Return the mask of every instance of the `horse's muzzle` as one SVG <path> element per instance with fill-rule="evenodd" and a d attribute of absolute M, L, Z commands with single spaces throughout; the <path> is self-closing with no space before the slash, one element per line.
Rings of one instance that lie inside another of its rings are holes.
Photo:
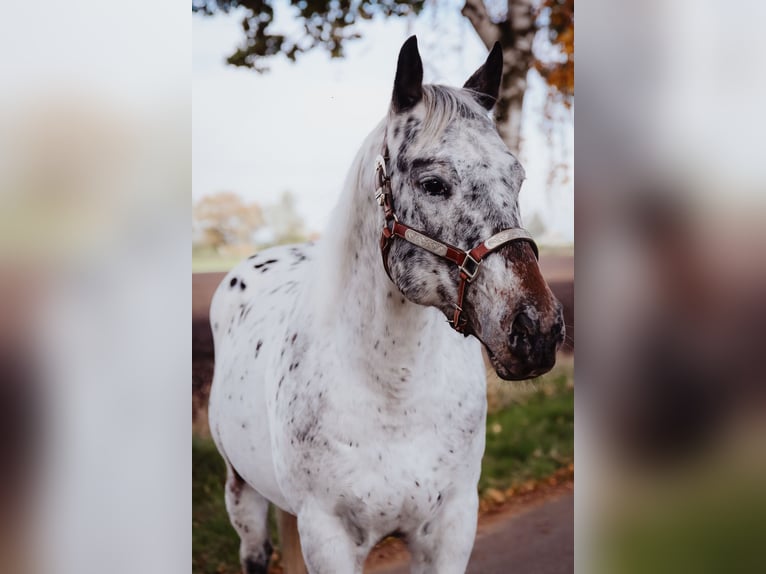
<path fill-rule="evenodd" d="M 489 357 L 499 377 L 506 380 L 521 380 L 535 377 L 551 370 L 555 363 L 557 351 L 564 342 L 565 334 L 562 306 L 559 302 L 555 301 L 555 317 L 548 328 L 544 328 L 535 313 L 522 310 L 514 317 L 507 339 L 507 353 L 497 354 L 489 352 Z"/>

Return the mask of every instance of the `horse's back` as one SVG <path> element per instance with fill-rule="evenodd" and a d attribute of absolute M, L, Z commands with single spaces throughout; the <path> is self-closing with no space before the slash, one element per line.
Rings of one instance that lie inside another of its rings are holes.
<path fill-rule="evenodd" d="M 299 289 L 306 263 L 311 260 L 312 244 L 272 247 L 242 261 L 226 275 L 216 290 L 211 302 L 210 313 L 210 321 L 216 346 L 228 336 L 241 335 L 242 327 L 252 326 L 258 323 L 259 316 L 276 311 L 280 301 L 287 300 L 295 297 Z"/>
<path fill-rule="evenodd" d="M 275 344 L 293 309 L 304 281 L 305 269 L 311 258 L 311 245 L 296 245 L 271 248 L 241 262 L 227 274 L 215 292 L 211 303 L 210 318 L 215 350 L 215 370 L 209 405 L 209 417 L 211 433 L 222 455 L 244 479 L 271 501 L 284 507 L 285 503 L 274 475 L 268 401 Z"/>

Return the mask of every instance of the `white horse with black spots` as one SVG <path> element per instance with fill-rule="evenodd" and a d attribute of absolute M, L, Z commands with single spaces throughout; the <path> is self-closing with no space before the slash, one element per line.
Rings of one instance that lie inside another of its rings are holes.
<path fill-rule="evenodd" d="M 271 552 L 266 520 L 269 502 L 296 516 L 305 563 L 312 574 L 360 573 L 370 548 L 392 533 L 405 539 L 412 555 L 412 573 L 464 573 L 471 553 L 477 522 L 477 488 L 485 442 L 486 383 L 482 344 L 500 378 L 525 379 L 550 370 L 564 335 L 561 308 L 540 274 L 535 243 L 520 226 L 518 198 L 525 171 L 500 139 L 489 114 L 498 95 L 503 55 L 498 44 L 462 89 L 422 84 L 423 68 L 414 36 L 400 50 L 390 112 L 365 141 L 354 162 L 326 232 L 316 245 L 273 247 L 241 263 L 229 273 L 212 298 L 211 319 L 215 343 L 215 371 L 209 407 L 211 433 L 227 467 L 226 506 L 241 541 L 240 556 L 245 573 L 266 572 Z"/>

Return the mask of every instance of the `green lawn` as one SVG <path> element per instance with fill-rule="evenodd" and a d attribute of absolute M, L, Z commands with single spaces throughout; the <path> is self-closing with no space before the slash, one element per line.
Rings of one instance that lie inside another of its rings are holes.
<path fill-rule="evenodd" d="M 192 260 L 192 273 L 219 272 L 227 272 L 231 269 L 246 257 L 236 257 L 224 258 L 217 256 L 205 256 L 193 255 Z"/>
<path fill-rule="evenodd" d="M 666 476 L 662 485 L 653 484 L 651 499 L 646 495 L 631 499 L 602 520 L 594 540 L 598 542 L 597 568 L 604 572 L 670 574 L 692 572 L 696 574 L 720 573 L 745 574 L 764 571 L 764 534 L 766 527 L 766 498 L 763 494 L 763 466 L 743 476 L 736 466 L 724 468 L 714 480 L 709 480 L 710 469 L 697 468 L 694 475 L 685 478 L 683 488 L 674 487 Z"/>
<path fill-rule="evenodd" d="M 208 437 L 192 435 L 193 474 L 193 516 L 192 531 L 193 553 L 193 574 L 239 574 L 241 570 L 238 561 L 239 540 L 229 521 L 225 506 L 223 492 L 225 477 L 225 466 L 212 440 Z M 278 545 L 278 536 L 275 514 L 272 509 L 269 517 L 272 541 Z"/>
<path fill-rule="evenodd" d="M 573 449 L 574 395 L 572 382 L 573 370 L 572 365 L 563 365 L 535 382 L 522 384 L 510 403 L 488 416 L 487 427 L 487 443 L 479 489 L 511 487 L 532 480 L 542 479 L 573 462 Z M 237 537 L 229 523 L 223 500 L 224 465 L 211 439 L 207 437 L 193 436 L 192 448 L 193 466 L 193 574 L 239 574 Z M 276 542 L 275 531 L 272 515 L 272 537 Z"/>
<path fill-rule="evenodd" d="M 193 573 L 239 574 L 240 570 L 238 562 L 238 539 L 229 522 L 224 503 L 223 490 L 225 475 L 224 464 L 211 439 L 193 436 L 192 441 L 193 471 L 192 475 L 193 485 L 193 515 L 192 532 L 193 554 Z"/>
<path fill-rule="evenodd" d="M 530 391 L 516 398 L 514 403 L 487 416 L 486 451 L 482 463 L 482 474 L 479 485 L 480 492 L 489 487 L 501 489 L 519 485 L 529 480 L 537 480 L 550 476 L 557 470 L 574 462 L 574 390 L 571 384 L 571 368 L 564 367 L 532 384 Z"/>

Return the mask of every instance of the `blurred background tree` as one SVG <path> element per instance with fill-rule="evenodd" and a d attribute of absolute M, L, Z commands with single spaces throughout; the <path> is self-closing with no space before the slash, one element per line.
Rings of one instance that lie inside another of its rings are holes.
<path fill-rule="evenodd" d="M 197 252 L 206 252 L 220 255 L 241 252 L 245 254 L 253 249 L 255 235 L 264 224 L 262 208 L 257 203 L 246 203 L 236 192 L 223 191 L 210 195 L 205 195 L 193 205 L 193 249 Z"/>
<path fill-rule="evenodd" d="M 496 40 L 502 42 L 504 57 L 504 75 L 495 115 L 500 133 L 509 148 L 517 152 L 520 146 L 522 105 L 527 88 L 527 75 L 530 69 L 535 68 L 548 83 L 550 100 L 570 106 L 574 96 L 574 0 L 468 0 L 434 6 L 439 9 L 459 8 L 485 45 L 490 48 Z M 395 0 L 283 0 L 290 7 L 299 26 L 292 32 L 276 32 L 272 28 L 277 0 L 192 0 L 192 10 L 197 13 L 211 15 L 242 9 L 243 42 L 227 60 L 229 64 L 251 68 L 259 72 L 265 71 L 267 58 L 281 54 L 293 62 L 302 53 L 318 48 L 326 50 L 332 57 L 344 57 L 344 43 L 361 37 L 359 22 L 377 17 L 412 16 L 420 13 L 426 3 L 422 0 L 407 2 Z"/>
<path fill-rule="evenodd" d="M 262 207 L 256 202 L 246 203 L 239 194 L 229 191 L 223 191 L 213 194 L 204 196 L 193 205 L 193 253 L 198 256 L 218 256 L 238 258 L 249 255 L 257 250 L 273 245 L 305 242 L 309 239 L 304 220 L 297 211 L 295 195 L 289 191 L 284 191 L 276 202 Z"/>
<path fill-rule="evenodd" d="M 304 220 L 297 211 L 296 204 L 296 199 L 293 193 L 289 191 L 284 191 L 277 202 L 268 206 L 265 211 L 268 223 L 268 227 L 272 234 L 271 243 L 280 244 L 298 243 L 306 241 L 307 237 Z"/>

